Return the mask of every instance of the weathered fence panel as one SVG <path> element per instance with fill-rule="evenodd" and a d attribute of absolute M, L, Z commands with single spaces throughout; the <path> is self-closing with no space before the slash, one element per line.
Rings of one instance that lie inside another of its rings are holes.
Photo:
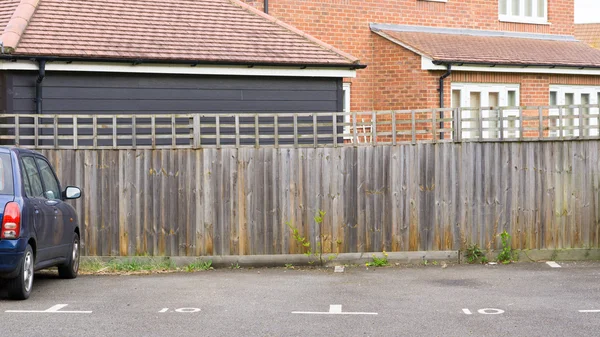
<path fill-rule="evenodd" d="M 327 212 L 322 228 L 325 237 L 324 251 L 332 252 L 443 250 L 458 249 L 474 242 L 483 247 L 498 248 L 501 243 L 497 234 L 506 229 L 512 236 L 513 249 L 549 249 L 599 247 L 600 213 L 600 176 L 599 141 L 585 141 L 547 142 L 420 143 L 413 145 L 323 148 L 251 148 L 135 150 L 43 150 L 56 168 L 62 183 L 80 186 L 84 192 L 83 197 L 73 203 L 80 214 L 84 235 L 83 246 L 87 255 L 111 256 L 144 254 L 177 256 L 273 254 L 300 253 L 302 249 L 293 239 L 286 223 L 290 222 L 315 245 L 318 227 L 312 217 L 321 209 Z"/>

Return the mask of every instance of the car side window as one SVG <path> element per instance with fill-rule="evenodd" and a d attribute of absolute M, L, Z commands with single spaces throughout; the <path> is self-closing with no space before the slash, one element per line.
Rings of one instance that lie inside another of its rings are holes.
<path fill-rule="evenodd" d="M 22 161 L 21 168 L 20 166 L 22 180 L 25 191 L 26 196 L 32 197 L 34 195 L 31 189 L 31 185 L 29 179 L 26 172 L 25 166 Z"/>
<path fill-rule="evenodd" d="M 52 200 L 56 200 L 61 199 L 61 195 L 58 182 L 50 166 L 46 161 L 39 158 L 35 158 L 37 163 L 40 171 L 43 183 L 46 189 L 45 194 L 44 194 L 46 198 Z"/>
<path fill-rule="evenodd" d="M 43 188 L 40 176 L 33 157 L 22 157 L 22 162 L 25 173 L 28 179 L 26 180 L 29 187 L 25 186 L 27 195 L 34 198 L 43 196 Z"/>

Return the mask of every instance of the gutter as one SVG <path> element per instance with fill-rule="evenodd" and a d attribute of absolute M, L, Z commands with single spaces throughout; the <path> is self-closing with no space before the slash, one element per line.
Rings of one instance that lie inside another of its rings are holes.
<path fill-rule="evenodd" d="M 440 90 L 439 99 L 439 104 L 440 108 L 444 109 L 444 80 L 451 75 L 452 71 L 452 65 L 447 63 L 446 68 L 447 66 L 447 71 L 440 77 L 439 82 L 439 92 Z M 440 119 L 444 119 L 444 111 L 440 111 Z M 444 136 L 444 132 L 440 132 L 440 140 L 443 140 Z M 443 121 L 441 121 L 440 124 L 440 129 L 443 129 Z"/>
<path fill-rule="evenodd" d="M 269 6 L 268 0 L 264 0 L 264 13 L 267 14 L 268 14 L 268 10 Z"/>
<path fill-rule="evenodd" d="M 38 114 L 42 114 L 43 89 L 42 83 L 45 78 L 45 72 L 46 60 L 44 59 L 39 59 L 38 61 L 39 69 L 38 76 L 36 82 L 36 96 L 35 100 L 36 106 L 36 113 Z"/>
<path fill-rule="evenodd" d="M 458 60 L 442 61 L 438 61 L 434 60 L 431 62 L 435 65 L 452 65 L 461 66 L 468 65 L 483 66 L 481 65 L 492 67 L 498 66 L 519 67 L 525 68 L 529 67 L 552 68 L 568 68 L 587 69 L 585 68 L 594 69 L 600 69 L 600 65 L 577 65 L 555 64 L 522 64 L 506 62 L 499 63 L 481 62 L 462 61 Z"/>
<path fill-rule="evenodd" d="M 6 60 L 11 61 L 22 60 L 33 61 L 44 60 L 48 62 L 95 62 L 118 63 L 129 63 L 134 65 L 143 64 L 186 64 L 191 66 L 204 65 L 240 66 L 246 66 L 250 67 L 259 66 L 282 67 L 297 67 L 301 69 L 310 67 L 315 68 L 347 68 L 353 70 L 366 68 L 367 65 L 357 63 L 353 64 L 346 63 L 342 64 L 333 63 L 329 64 L 316 64 L 308 63 L 304 64 L 284 63 L 248 62 L 241 61 L 237 62 L 210 61 L 194 60 L 180 60 L 158 59 L 107 58 L 64 57 L 46 56 L 29 56 L 7 55 L 0 55 L 0 60 Z"/>

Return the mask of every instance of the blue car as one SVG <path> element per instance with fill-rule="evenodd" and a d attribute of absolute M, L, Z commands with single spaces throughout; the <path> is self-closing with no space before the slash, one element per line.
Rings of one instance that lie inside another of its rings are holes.
<path fill-rule="evenodd" d="M 0 229 L 0 277 L 8 289 L 9 298 L 23 300 L 30 296 L 33 284 L 34 271 L 57 266 L 60 278 L 72 279 L 77 276 L 79 267 L 80 231 L 77 215 L 74 208 L 64 201 L 81 197 L 81 191 L 78 187 L 69 186 L 63 191 L 52 167 L 47 159 L 39 153 L 25 149 L 0 147 L 0 207 L 2 223 Z"/>

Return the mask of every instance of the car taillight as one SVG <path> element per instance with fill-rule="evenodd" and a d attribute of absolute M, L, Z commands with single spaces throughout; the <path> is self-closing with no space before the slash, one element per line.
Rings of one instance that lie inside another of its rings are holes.
<path fill-rule="evenodd" d="M 2 226 L 0 232 L 0 239 L 15 239 L 19 238 L 20 234 L 20 210 L 19 205 L 15 202 L 10 202 L 5 205 L 4 214 L 2 222 Z"/>

